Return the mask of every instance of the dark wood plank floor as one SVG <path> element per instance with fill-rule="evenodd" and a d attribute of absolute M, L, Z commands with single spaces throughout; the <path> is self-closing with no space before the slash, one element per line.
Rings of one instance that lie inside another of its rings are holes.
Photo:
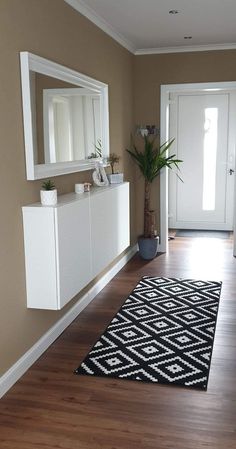
<path fill-rule="evenodd" d="M 216 449 L 236 449 L 236 260 L 232 255 L 232 240 L 179 238 L 171 241 L 169 253 L 161 255 L 151 262 L 144 262 L 136 255 L 126 266 L 104 289 L 77 319 L 10 391 L 0 402 L 0 449 L 50 449 L 54 448 L 71 449 L 197 449 L 205 448 Z M 223 280 L 223 285 L 208 390 L 204 392 L 177 387 L 123 380 L 78 376 L 73 375 L 73 371 L 82 360 L 143 274 L 214 280 Z"/>

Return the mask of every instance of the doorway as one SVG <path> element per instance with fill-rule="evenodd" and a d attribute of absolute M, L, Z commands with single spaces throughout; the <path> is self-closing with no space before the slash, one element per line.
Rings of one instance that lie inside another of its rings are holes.
<path fill-rule="evenodd" d="M 176 139 L 170 152 L 184 161 L 181 170 L 181 176 L 184 180 L 183 184 L 171 171 L 169 182 L 167 170 L 161 174 L 161 251 L 167 250 L 168 226 L 175 229 L 220 230 L 233 230 L 235 149 L 236 135 L 235 117 L 236 113 L 236 81 L 228 83 L 219 83 L 172 85 L 161 86 L 161 142 L 173 137 Z"/>

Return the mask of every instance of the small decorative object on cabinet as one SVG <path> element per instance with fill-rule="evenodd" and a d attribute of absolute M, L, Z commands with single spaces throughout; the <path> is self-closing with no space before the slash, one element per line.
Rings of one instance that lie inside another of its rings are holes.
<path fill-rule="evenodd" d="M 118 164 L 120 159 L 120 157 L 114 153 L 111 153 L 109 157 L 107 158 L 107 162 L 109 163 L 111 167 L 112 173 L 107 175 L 107 176 L 109 180 L 110 184 L 120 183 L 123 182 L 123 173 L 115 173 L 114 170 L 115 164 Z"/>
<path fill-rule="evenodd" d="M 150 209 L 150 203 L 151 185 L 155 178 L 159 175 L 162 168 L 165 167 L 169 168 L 176 167 L 179 171 L 179 165 L 182 161 L 177 159 L 175 154 L 168 156 L 168 150 L 174 141 L 174 139 L 168 141 L 159 146 L 156 142 L 156 137 L 152 138 L 148 135 L 145 135 L 139 138 L 142 139 L 144 143 L 144 147 L 143 151 L 138 150 L 133 139 L 131 143 L 131 149 L 127 149 L 128 152 L 137 164 L 144 177 L 145 183 L 144 208 L 144 233 L 138 240 L 140 256 L 144 259 L 149 260 L 154 258 L 157 253 L 159 241 L 157 234 L 155 223 L 155 211 Z"/>
<path fill-rule="evenodd" d="M 107 186 L 109 183 L 105 170 L 102 163 L 98 162 L 96 162 L 95 165 L 95 169 L 93 173 L 92 172 L 92 177 L 95 185 L 100 187 L 103 186 Z"/>
<path fill-rule="evenodd" d="M 54 184 L 51 180 L 46 180 L 48 181 L 44 181 L 42 185 L 42 190 L 40 190 L 40 192 L 41 204 L 45 206 L 52 206 L 57 204 L 57 191 Z"/>
<path fill-rule="evenodd" d="M 75 185 L 75 193 L 79 194 L 84 193 L 84 184 L 82 183 L 78 183 L 76 184 Z"/>
<path fill-rule="evenodd" d="M 84 184 L 84 192 L 90 192 L 91 183 L 87 182 L 85 183 Z"/>
<path fill-rule="evenodd" d="M 80 195 L 73 193 L 59 196 L 57 205 L 52 207 L 43 207 L 38 203 L 23 207 L 24 242 L 26 275 L 27 307 L 32 308 L 57 310 L 63 307 L 95 278 L 129 246 L 130 242 L 129 207 L 129 182 L 100 188 L 92 188 L 89 194 Z"/>

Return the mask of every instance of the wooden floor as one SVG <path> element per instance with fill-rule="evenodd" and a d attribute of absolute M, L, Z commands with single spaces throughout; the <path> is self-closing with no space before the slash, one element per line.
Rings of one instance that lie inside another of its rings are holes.
<path fill-rule="evenodd" d="M 203 449 L 236 449 L 236 260 L 232 255 L 232 240 L 177 238 L 170 242 L 169 253 L 161 255 L 151 262 L 144 262 L 136 255 L 127 265 L 104 289 L 77 319 L 0 402 L 0 449 L 50 449 L 54 448 L 67 449 Z M 155 275 L 214 280 L 223 280 L 223 285 L 208 390 L 204 392 L 178 387 L 123 380 L 74 375 L 73 371 L 79 364 L 110 321 L 142 275 Z"/>

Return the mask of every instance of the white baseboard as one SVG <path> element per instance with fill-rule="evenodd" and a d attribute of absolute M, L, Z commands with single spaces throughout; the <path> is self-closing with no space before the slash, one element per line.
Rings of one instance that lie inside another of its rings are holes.
<path fill-rule="evenodd" d="M 9 369 L 0 379 L 0 399 L 32 365 L 36 361 L 71 323 L 79 314 L 110 281 L 133 256 L 137 251 L 137 245 L 134 245 L 87 293 L 83 297 L 79 299 L 77 303 L 48 331 Z"/>

